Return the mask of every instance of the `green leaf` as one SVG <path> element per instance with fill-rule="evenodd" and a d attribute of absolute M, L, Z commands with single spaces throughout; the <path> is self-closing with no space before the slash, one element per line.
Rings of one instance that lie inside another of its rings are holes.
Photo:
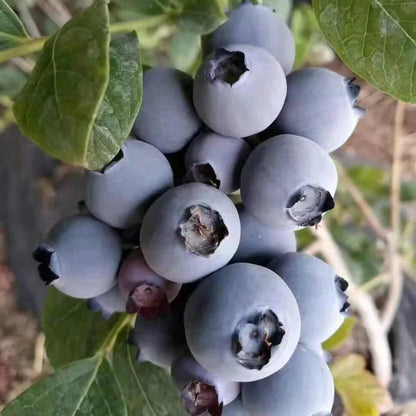
<path fill-rule="evenodd" d="M 184 30 L 198 34 L 207 34 L 214 30 L 226 20 L 226 16 L 221 5 L 221 0 L 185 0 L 181 16 L 179 18 L 179 23 Z"/>
<path fill-rule="evenodd" d="M 228 0 L 228 10 L 231 10 L 237 7 L 241 4 L 242 0 Z"/>
<path fill-rule="evenodd" d="M 136 32 L 117 36 L 110 44 L 110 80 L 92 131 L 88 144 L 87 164 L 89 169 L 98 170 L 111 161 L 129 135 L 142 101 L 142 68 L 138 37 Z"/>
<path fill-rule="evenodd" d="M 339 347 L 350 338 L 351 333 L 356 323 L 356 317 L 347 317 L 344 321 L 340 328 L 326 341 L 322 345 L 323 348 L 328 351 L 331 351 Z"/>
<path fill-rule="evenodd" d="M 94 121 L 105 93 L 109 79 L 109 20 L 107 0 L 99 0 L 94 5 L 78 14 L 46 42 L 35 68 L 17 100 L 14 107 L 15 116 L 21 130 L 46 152 L 53 156 L 66 162 L 88 167 L 88 161 L 92 156 L 88 153 L 89 143 Z"/>
<path fill-rule="evenodd" d="M 47 355 L 51 363 L 55 368 L 75 360 L 92 356 L 102 349 L 109 337 L 118 331 L 125 322 L 127 316 L 117 314 L 106 322 L 102 317 L 100 313 L 89 311 L 85 300 L 75 299 L 67 296 L 50 286 L 48 292 L 42 320 L 42 328 L 46 337 L 46 349 Z"/>
<path fill-rule="evenodd" d="M 416 103 L 416 3 L 412 0 L 393 1 L 389 0 L 313 0 L 313 6 L 321 28 L 327 39 L 347 66 L 354 72 L 381 91 L 391 95 L 405 102 Z"/>
<path fill-rule="evenodd" d="M 97 357 L 87 358 L 59 369 L 52 375 L 38 382 L 12 402 L 1 412 L 1 416 L 81 416 L 88 415 L 111 416 L 128 416 L 127 410 L 118 384 L 108 360 Z"/>
<path fill-rule="evenodd" d="M 5 0 L 0 0 L 0 51 L 8 49 L 15 46 L 23 43 L 29 39 L 28 35 L 22 23 L 18 17 L 6 2 Z"/>
<path fill-rule="evenodd" d="M 365 360 L 362 356 L 351 354 L 336 361 L 331 367 L 331 371 L 334 377 L 336 391 L 340 395 L 349 416 L 377 416 L 381 413 L 389 411 L 392 406 L 392 400 L 388 391 L 380 385 L 376 377 L 371 373 L 365 369 L 366 365 Z"/>
<path fill-rule="evenodd" d="M 18 93 L 23 86 L 26 80 L 26 76 L 22 72 L 16 68 L 11 66 L 4 66 L 0 68 L 0 96 L 2 95 L 13 96 Z"/>
<path fill-rule="evenodd" d="M 348 227 L 345 223 L 335 222 L 331 224 L 331 231 L 337 243 L 342 250 L 355 281 L 358 284 L 363 284 L 371 279 L 381 273 L 383 266 L 383 258 L 384 254 L 377 251 L 377 247 L 370 238 L 370 235 L 363 226 L 359 227 L 349 225 Z"/>
<path fill-rule="evenodd" d="M 376 201 L 384 197 L 388 198 L 390 193 L 389 182 L 389 173 L 384 169 L 376 168 L 369 166 L 359 165 L 348 168 L 348 173 L 350 177 L 363 193 L 367 199 Z"/>
<path fill-rule="evenodd" d="M 401 197 L 402 201 L 407 202 L 411 202 L 416 200 L 416 183 L 414 182 L 403 182 L 401 188 Z"/>
<path fill-rule="evenodd" d="M 200 57 L 200 36 L 190 32 L 182 31 L 175 35 L 172 39 L 169 51 L 169 56 L 173 67 L 185 72 L 189 72 L 193 67 L 195 63 Z"/>
<path fill-rule="evenodd" d="M 307 228 L 304 228 L 297 231 L 296 230 L 296 235 L 297 245 L 298 251 L 302 251 L 305 247 L 312 243 L 315 239 L 315 238 L 311 231 Z"/>
<path fill-rule="evenodd" d="M 184 416 L 185 414 L 177 391 L 169 374 L 163 369 L 148 363 L 140 363 L 136 360 L 137 350 L 126 342 L 129 330 L 125 329 L 119 338 L 114 350 L 113 361 L 114 371 L 123 392 L 129 410 L 129 414 L 134 415 L 173 416 Z"/>

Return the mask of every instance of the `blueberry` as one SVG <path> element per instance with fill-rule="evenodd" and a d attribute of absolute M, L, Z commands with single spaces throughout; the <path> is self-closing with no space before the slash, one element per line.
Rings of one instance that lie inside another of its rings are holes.
<path fill-rule="evenodd" d="M 323 213 L 334 207 L 333 197 L 336 189 L 338 177 L 334 163 L 327 153 L 318 145 L 310 140 L 299 136 L 289 135 L 280 135 L 267 140 L 256 148 L 249 157 L 242 170 L 241 185 L 241 194 L 243 202 L 248 212 L 254 216 L 259 222 L 286 231 L 299 229 L 305 226 L 312 226 L 318 224 L 322 218 Z"/>
<path fill-rule="evenodd" d="M 34 259 L 40 263 L 38 268 L 41 279 L 47 284 L 51 284 L 64 294 L 77 298 L 87 299 L 99 296 L 108 291 L 116 284 L 116 276 L 122 254 L 122 243 L 118 232 L 88 215 L 76 215 L 63 220 L 55 225 L 49 233 L 45 242 L 38 247 L 33 254 Z"/>
<path fill-rule="evenodd" d="M 250 152 L 250 148 L 244 140 L 239 138 L 233 138 L 222 136 L 212 132 L 205 132 L 193 139 L 187 151 L 185 158 L 185 165 L 188 172 L 184 180 L 202 182 L 216 187 L 226 194 L 236 191 L 240 186 L 240 179 L 242 167 Z"/>
<path fill-rule="evenodd" d="M 282 132 L 303 136 L 315 141 L 327 151 L 331 152 L 343 145 L 352 134 L 359 120 L 364 114 L 364 110 L 358 107 L 356 103 L 360 88 L 353 81 L 325 68 L 307 68 L 291 73 L 287 78 L 287 97 L 283 109 L 272 126 Z"/>
<path fill-rule="evenodd" d="M 199 364 L 191 354 L 188 349 L 184 349 L 174 360 L 171 367 L 171 373 L 173 380 L 181 395 L 181 397 L 188 414 L 197 416 L 203 414 L 208 414 L 214 416 L 221 416 L 222 408 L 236 399 L 240 392 L 240 384 L 235 382 L 224 380 L 214 375 Z"/>
<path fill-rule="evenodd" d="M 250 136 L 267 128 L 276 118 L 282 109 L 286 94 L 286 81 L 284 73 L 280 65 L 269 52 L 251 45 L 228 45 L 217 49 L 206 58 L 196 74 L 193 96 L 195 107 L 200 117 L 213 131 L 224 136 L 241 137 Z"/>
<path fill-rule="evenodd" d="M 242 397 L 238 397 L 238 398 L 228 405 L 223 408 L 222 416 L 249 416 L 248 412 L 247 411 L 243 406 L 243 404 L 241 398 Z"/>
<path fill-rule="evenodd" d="M 302 253 L 287 253 L 271 261 L 267 266 L 281 277 L 293 292 L 298 304 L 302 323 L 301 342 L 308 345 L 320 344 L 330 337 L 339 327 L 342 323 L 349 305 L 347 297 L 344 293 L 348 286 L 347 282 L 336 274 L 333 268 L 318 258 Z"/>
<path fill-rule="evenodd" d="M 181 286 L 179 283 L 170 282 L 153 272 L 146 263 L 140 248 L 136 248 L 130 252 L 128 256 L 122 261 L 118 276 L 118 285 L 124 301 L 125 309 L 126 313 L 137 313 L 147 318 L 153 318 L 169 309 L 169 304 L 179 293 Z"/>
<path fill-rule="evenodd" d="M 105 320 L 109 319 L 113 314 L 120 312 L 125 312 L 125 302 L 120 293 L 119 289 L 116 284 L 112 289 L 97 297 L 88 299 L 87 305 L 89 309 L 95 311 L 100 312 Z"/>
<path fill-rule="evenodd" d="M 161 367 L 169 369 L 173 360 L 179 353 L 186 344 L 183 325 L 183 317 L 181 314 L 169 313 L 158 316 L 151 320 L 145 318 L 141 316 L 137 316 L 134 328 L 130 337 L 130 342 L 134 344 L 138 349 L 138 361 L 143 362 L 150 362 Z"/>
<path fill-rule="evenodd" d="M 290 30 L 285 21 L 276 13 L 268 7 L 260 5 L 255 5 L 250 1 L 244 1 L 242 4 L 231 12 L 227 21 L 204 39 L 203 44 L 203 51 L 204 55 L 211 53 L 215 48 L 222 47 L 231 44 L 247 44 L 263 48 L 273 55 L 281 65 L 286 75 L 290 72 L 293 66 L 295 57 L 295 42 Z"/>
<path fill-rule="evenodd" d="M 225 379 L 241 382 L 249 382 L 269 376 L 284 366 L 295 350 L 300 334 L 300 317 L 295 298 L 287 286 L 279 276 L 265 267 L 243 263 L 236 263 L 225 267 L 203 280 L 191 296 L 186 307 L 184 317 L 186 337 L 190 351 L 199 363 L 214 374 Z"/>
<path fill-rule="evenodd" d="M 178 151 L 186 145 L 202 126 L 202 122 L 198 117 L 193 106 L 192 99 L 193 81 L 190 76 L 178 70 L 170 68 L 152 68 L 145 72 L 143 79 L 143 103 L 133 128 L 133 133 L 139 138 L 153 145 L 163 153 L 173 153 Z"/>
<path fill-rule="evenodd" d="M 94 216 L 113 227 L 125 229 L 140 223 L 149 205 L 160 195 L 168 189 L 173 186 L 173 174 L 169 163 L 163 154 L 154 147 L 146 143 L 133 139 L 128 139 L 122 147 L 120 158 L 109 164 L 103 172 L 87 171 L 86 176 L 86 186 L 85 199 L 87 207 Z"/>
<path fill-rule="evenodd" d="M 278 415 L 291 416 L 317 416 L 330 415 L 334 399 L 334 382 L 330 371 L 324 360 L 313 352 L 300 345 L 285 367 L 269 377 L 252 383 L 243 384 L 242 389 L 243 404 L 250 415 L 263 416 L 274 416 Z"/>
<path fill-rule="evenodd" d="M 246 262 L 265 266 L 273 257 L 289 252 L 295 252 L 297 247 L 296 238 L 294 231 L 281 231 L 278 229 L 267 226 L 257 221 L 245 208 L 242 204 L 238 204 L 237 207 L 239 214 L 241 225 L 241 235 L 239 247 L 232 260 L 234 262 Z"/>
<path fill-rule="evenodd" d="M 201 278 L 213 272 L 226 265 L 232 257 L 237 249 L 240 237 L 240 223 L 237 211 L 231 200 L 220 191 L 208 185 L 197 183 L 189 183 L 170 190 L 155 201 L 146 214 L 142 225 L 140 241 L 143 254 L 149 266 L 159 275 L 169 280 L 182 283 L 190 282 Z"/>

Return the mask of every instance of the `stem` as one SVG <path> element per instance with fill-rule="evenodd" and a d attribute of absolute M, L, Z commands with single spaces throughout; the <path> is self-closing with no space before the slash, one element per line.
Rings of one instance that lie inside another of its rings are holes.
<path fill-rule="evenodd" d="M 171 15 L 160 15 L 162 16 L 157 16 L 125 22 L 117 23 L 110 25 L 110 34 L 124 33 L 136 30 L 145 30 L 163 24 L 167 23 L 171 20 Z M 25 56 L 40 51 L 49 37 L 39 37 L 41 38 L 36 38 L 25 41 L 20 45 L 0 52 L 0 63 L 2 63 L 18 57 Z"/>
<path fill-rule="evenodd" d="M 107 355 L 114 349 L 114 345 L 120 333 L 124 327 L 129 326 L 133 326 L 135 318 L 135 315 L 124 315 L 126 316 L 121 316 L 117 324 L 113 329 L 108 335 L 106 339 L 105 339 L 99 352 L 103 356 Z"/>
<path fill-rule="evenodd" d="M 40 37 L 41 35 L 36 23 L 33 18 L 30 12 L 26 3 L 26 1 L 22 0 L 16 0 L 15 3 L 16 8 L 24 25 L 27 30 L 28 33 L 33 37 Z"/>
<path fill-rule="evenodd" d="M 46 37 L 39 38 L 31 39 L 26 41 L 20 45 L 10 49 L 5 50 L 0 52 L 0 63 L 8 61 L 14 58 L 24 56 L 33 53 L 37 52 L 42 49 L 43 45 L 44 45 L 48 38 Z"/>
<path fill-rule="evenodd" d="M 339 175 L 347 190 L 365 218 L 370 226 L 378 237 L 384 241 L 388 240 L 388 233 L 386 229 L 382 226 L 379 220 L 371 207 L 366 200 L 360 189 L 356 185 L 349 176 L 345 168 L 336 160 L 336 163 Z"/>
<path fill-rule="evenodd" d="M 374 372 L 380 382 L 384 386 L 388 386 L 392 375 L 392 357 L 388 342 L 387 335 L 384 331 L 377 309 L 372 298 L 369 294 L 364 292 L 354 284 L 352 276 L 349 269 L 339 248 L 326 225 L 322 224 L 314 233 L 321 244 L 321 252 L 326 261 L 333 266 L 337 273 L 347 279 L 349 284 L 349 295 L 352 306 L 359 314 L 368 338 Z"/>

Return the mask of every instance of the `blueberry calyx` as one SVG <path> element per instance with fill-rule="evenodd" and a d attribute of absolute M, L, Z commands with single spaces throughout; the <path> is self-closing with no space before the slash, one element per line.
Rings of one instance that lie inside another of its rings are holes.
<path fill-rule="evenodd" d="M 323 213 L 332 209 L 335 207 L 335 202 L 331 194 L 326 190 L 322 188 L 309 185 L 306 185 L 300 189 L 291 197 L 287 206 L 287 212 L 291 219 L 294 220 L 297 225 L 302 227 L 307 226 L 316 226 L 322 219 Z"/>
<path fill-rule="evenodd" d="M 206 70 L 206 74 L 209 80 L 213 82 L 218 79 L 223 81 L 231 86 L 238 81 L 245 72 L 249 71 L 245 63 L 245 56 L 243 52 L 239 51 L 229 51 L 224 48 L 217 48 L 214 53 L 213 56 L 209 62 Z"/>
<path fill-rule="evenodd" d="M 59 276 L 54 273 L 50 268 L 50 264 L 51 258 L 54 253 L 55 252 L 42 247 L 38 247 L 33 253 L 32 256 L 36 261 L 40 263 L 38 266 L 38 272 L 41 279 L 47 285 L 51 284 L 55 280 L 59 279 Z"/>
<path fill-rule="evenodd" d="M 348 296 L 344 293 L 347 289 L 349 285 L 347 281 L 343 278 L 339 276 L 336 276 L 335 281 L 335 286 L 340 298 L 341 307 L 340 308 L 340 312 L 342 313 L 346 313 L 350 307 L 350 303 L 348 301 Z"/>
<path fill-rule="evenodd" d="M 271 357 L 271 352 L 272 348 L 280 344 L 285 334 L 282 324 L 274 312 L 269 309 L 258 311 L 242 321 L 238 324 L 233 338 L 232 347 L 238 361 L 243 367 L 251 370 L 255 369 L 260 370 L 268 363 Z"/>
<path fill-rule="evenodd" d="M 183 221 L 179 226 L 180 235 L 183 237 L 186 248 L 192 253 L 202 256 L 207 257 L 215 252 L 224 238 L 228 236 L 228 230 L 221 216 L 217 211 L 213 210 L 209 207 L 201 205 L 195 205 L 187 209 Z"/>
<path fill-rule="evenodd" d="M 196 163 L 191 166 L 188 170 L 184 178 L 185 183 L 193 182 L 197 182 L 206 184 L 214 187 L 219 190 L 220 186 L 220 181 L 217 177 L 215 171 L 212 166 L 208 163 Z"/>
<path fill-rule="evenodd" d="M 192 416 L 199 416 L 207 413 L 212 416 L 221 416 L 223 407 L 223 403 L 218 403 L 219 401 L 218 394 L 215 387 L 211 385 L 198 381 L 192 381 L 182 390 L 181 397 L 188 414 Z"/>
<path fill-rule="evenodd" d="M 118 153 L 114 156 L 112 160 L 105 165 L 98 173 L 105 174 L 120 161 L 124 158 L 124 154 L 121 148 Z"/>
<path fill-rule="evenodd" d="M 364 117 L 366 110 L 358 106 L 357 105 L 357 101 L 361 88 L 359 85 L 354 82 L 355 78 L 353 77 L 351 78 L 346 78 L 345 80 L 347 88 L 347 92 L 351 103 L 355 113 L 356 113 L 357 117 L 360 118 Z"/>
<path fill-rule="evenodd" d="M 126 304 L 126 313 L 137 313 L 147 319 L 154 319 L 164 313 L 168 312 L 169 308 L 169 303 L 165 291 L 159 286 L 145 282 L 143 282 L 135 287 L 129 294 Z"/>

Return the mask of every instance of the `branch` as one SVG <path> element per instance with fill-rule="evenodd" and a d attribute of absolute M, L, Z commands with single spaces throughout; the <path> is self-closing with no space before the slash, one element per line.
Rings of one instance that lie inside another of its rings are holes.
<path fill-rule="evenodd" d="M 44 13 L 47 16 L 58 26 L 64 25 L 67 21 L 71 19 L 71 14 L 66 7 L 60 1 L 56 0 L 51 1 L 49 0 L 37 0 L 37 5 Z"/>
<path fill-rule="evenodd" d="M 35 37 L 40 37 L 41 35 L 39 30 L 33 18 L 32 17 L 24 0 L 15 0 L 15 5 L 21 19 L 30 36 Z"/>
<path fill-rule="evenodd" d="M 137 30 L 138 31 L 153 28 L 170 21 L 171 17 L 170 15 L 158 16 L 148 17 L 132 21 L 117 23 L 110 25 L 109 29 L 111 34 L 120 33 L 125 33 Z M 30 39 L 23 41 L 21 45 L 2 51 L 0 51 L 0 63 L 8 61 L 14 58 L 21 57 L 40 51 L 49 37 L 38 38 Z"/>
<path fill-rule="evenodd" d="M 369 349 L 371 353 L 373 370 L 378 379 L 383 386 L 388 386 L 392 375 L 392 357 L 388 342 L 387 336 L 383 329 L 376 307 L 371 296 L 359 289 L 354 283 L 352 276 L 340 250 L 327 227 L 324 223 L 315 232 L 316 237 L 321 244 L 322 254 L 327 262 L 332 265 L 337 272 L 348 280 L 349 284 L 349 296 L 352 307 L 359 313 L 363 325 L 366 331 L 369 343 Z"/>
<path fill-rule="evenodd" d="M 6 50 L 0 51 L 0 63 L 2 63 L 11 60 L 11 59 L 24 56 L 40 51 L 48 38 L 46 37 L 39 38 L 29 39 L 25 41 L 20 45 Z"/>
<path fill-rule="evenodd" d="M 31 73 L 35 65 L 35 63 L 31 60 L 28 58 L 24 58 L 18 57 L 11 60 L 11 63 L 14 65 L 23 72 L 27 74 Z"/>
<path fill-rule="evenodd" d="M 388 241 L 388 231 L 384 228 L 375 214 L 373 210 L 366 200 L 361 191 L 352 180 L 349 176 L 346 170 L 339 161 L 336 161 L 337 169 L 340 177 L 346 188 L 350 194 L 352 198 L 361 211 L 364 217 L 377 236 L 384 241 Z"/>
<path fill-rule="evenodd" d="M 382 312 L 382 320 L 384 331 L 388 332 L 395 318 L 401 299 L 404 281 L 404 277 L 401 268 L 401 262 L 399 254 L 399 241 L 401 221 L 400 222 L 401 210 L 401 181 L 403 150 L 403 129 L 405 120 L 406 104 L 398 100 L 396 108 L 393 144 L 393 160 L 391 176 L 391 190 L 390 194 L 391 214 L 390 223 L 391 221 L 391 234 L 389 240 L 388 248 L 390 275 L 389 278 L 389 291 Z"/>

